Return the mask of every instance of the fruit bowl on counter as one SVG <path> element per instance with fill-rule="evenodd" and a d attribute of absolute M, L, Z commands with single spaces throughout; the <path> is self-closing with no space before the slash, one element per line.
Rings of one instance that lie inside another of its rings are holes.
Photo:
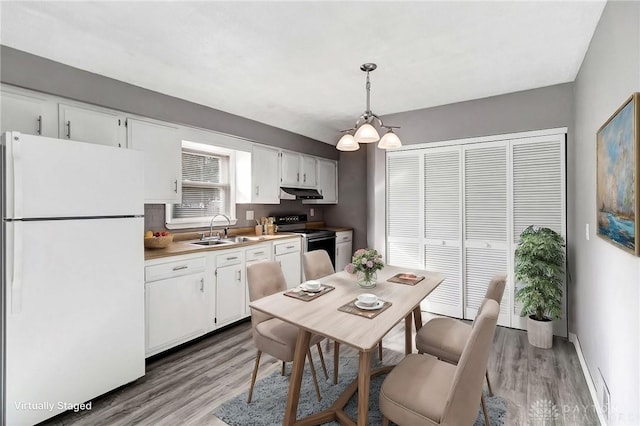
<path fill-rule="evenodd" d="M 165 231 L 152 233 L 154 232 L 148 230 L 144 237 L 144 247 L 148 249 L 159 249 L 168 247 L 172 243 L 173 239 L 173 235 L 170 233 Z"/>

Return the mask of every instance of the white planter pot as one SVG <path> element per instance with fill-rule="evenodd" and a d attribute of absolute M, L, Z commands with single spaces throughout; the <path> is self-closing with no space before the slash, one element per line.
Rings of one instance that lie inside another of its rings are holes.
<path fill-rule="evenodd" d="M 528 340 L 531 345 L 539 348 L 548 349 L 552 348 L 553 338 L 553 321 L 537 321 L 528 317 L 527 322 Z"/>

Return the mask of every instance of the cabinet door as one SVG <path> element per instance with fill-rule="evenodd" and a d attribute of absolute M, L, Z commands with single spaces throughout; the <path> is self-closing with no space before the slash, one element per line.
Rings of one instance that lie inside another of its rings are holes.
<path fill-rule="evenodd" d="M 425 266 L 427 270 L 439 272 L 446 276 L 446 280 L 437 287 L 421 305 L 426 311 L 459 318 L 463 318 L 462 285 L 462 191 L 461 148 L 456 146 L 427 149 L 424 155 L 424 208 Z"/>
<path fill-rule="evenodd" d="M 513 228 L 511 238 L 513 248 L 518 246 L 521 232 L 530 225 L 549 228 L 557 232 L 566 239 L 565 146 L 565 135 L 551 135 L 515 140 L 511 142 L 512 171 L 512 207 L 511 212 Z M 514 299 L 516 288 L 523 286 L 510 277 L 507 283 L 500 312 L 511 305 L 511 327 L 526 329 L 526 317 L 519 316 L 523 305 Z M 562 318 L 554 322 L 554 334 L 567 337 L 566 306 L 566 282 L 563 283 Z M 514 250 L 510 250 L 510 264 L 515 265 Z"/>
<path fill-rule="evenodd" d="M 59 138 L 66 139 L 118 147 L 126 147 L 126 133 L 124 130 L 124 117 L 119 115 L 62 104 L 59 105 Z"/>
<path fill-rule="evenodd" d="M 387 152 L 386 179 L 386 202 L 387 214 L 386 218 L 387 242 L 387 263 L 391 265 L 418 268 L 424 268 L 422 235 L 424 231 L 423 186 L 423 157 L 407 151 Z"/>
<path fill-rule="evenodd" d="M 281 186 L 291 186 L 296 187 L 300 185 L 301 176 L 300 175 L 300 154 L 285 151 L 281 151 Z"/>
<path fill-rule="evenodd" d="M 198 273 L 146 283 L 146 309 L 147 337 L 146 342 L 147 354 L 171 347 L 184 342 L 206 331 L 207 323 L 207 306 L 204 287 L 204 273 Z"/>
<path fill-rule="evenodd" d="M 280 185 L 279 180 L 278 169 L 279 151 L 275 149 L 254 145 L 252 152 L 252 176 L 253 188 L 252 199 L 253 203 L 266 204 L 279 204 Z"/>
<path fill-rule="evenodd" d="M 336 272 L 343 271 L 347 264 L 351 262 L 353 250 L 352 252 L 352 243 L 350 240 L 349 242 L 339 243 L 336 244 L 336 254 L 335 259 L 336 263 L 335 268 Z"/>
<path fill-rule="evenodd" d="M 181 141 L 176 128 L 134 119 L 128 119 L 127 123 L 129 148 L 145 152 L 145 178 L 144 182 L 145 192 L 145 203 L 179 203 L 181 199 Z"/>
<path fill-rule="evenodd" d="M 243 263 L 230 266 L 216 268 L 216 321 L 217 327 L 241 318 L 244 316 L 245 308 L 245 277 Z"/>
<path fill-rule="evenodd" d="M 319 177 L 318 185 L 319 191 L 324 198 L 320 201 L 324 204 L 334 204 L 338 202 L 337 183 L 337 162 L 326 160 L 318 160 L 318 179 Z"/>
<path fill-rule="evenodd" d="M 301 156 L 301 176 L 300 180 L 301 186 L 306 187 L 311 187 L 315 188 L 317 185 L 317 159 L 313 157 L 305 156 Z"/>
<path fill-rule="evenodd" d="M 508 218 L 507 199 L 508 189 L 507 166 L 507 142 L 488 142 L 463 147 L 464 193 L 464 299 L 465 303 L 464 318 L 473 320 L 484 297 L 489 282 L 495 275 L 508 273 Z M 510 326 L 510 316 L 506 304 L 501 310 L 498 320 L 499 325 Z"/>
<path fill-rule="evenodd" d="M 20 95 L 3 91 L 1 94 L 1 108 L 0 133 L 11 131 L 16 131 L 27 134 L 36 135 L 43 135 L 43 125 L 45 120 L 55 120 L 55 117 L 43 117 L 44 111 L 44 100 L 33 97 Z"/>
<path fill-rule="evenodd" d="M 275 256 L 275 260 L 279 262 L 280 264 L 287 283 L 287 288 L 294 288 L 300 284 L 301 274 L 301 265 L 300 252 L 293 252 Z"/>

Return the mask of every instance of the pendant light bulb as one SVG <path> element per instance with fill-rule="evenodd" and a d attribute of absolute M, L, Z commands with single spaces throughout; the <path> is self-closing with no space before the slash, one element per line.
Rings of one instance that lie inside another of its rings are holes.
<path fill-rule="evenodd" d="M 397 135 L 392 131 L 394 130 L 390 128 L 383 136 L 378 145 L 378 148 L 384 149 L 388 149 L 397 148 L 402 146 L 401 142 Z"/>
<path fill-rule="evenodd" d="M 358 143 L 351 134 L 347 133 L 347 134 L 343 135 L 336 146 L 337 149 L 341 151 L 357 151 L 360 147 Z"/>
<path fill-rule="evenodd" d="M 357 143 L 370 143 L 377 142 L 381 138 L 376 130 L 370 123 L 365 123 L 359 127 L 356 132 L 354 137 Z"/>

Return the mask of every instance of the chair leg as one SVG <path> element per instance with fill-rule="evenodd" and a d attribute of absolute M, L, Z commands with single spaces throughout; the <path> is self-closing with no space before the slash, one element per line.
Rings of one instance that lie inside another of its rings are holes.
<path fill-rule="evenodd" d="M 286 365 L 285 361 L 282 361 L 281 370 L 281 375 L 284 376 L 285 376 L 286 369 Z"/>
<path fill-rule="evenodd" d="M 317 379 L 315 368 L 312 357 L 310 349 L 307 350 L 307 355 L 313 380 L 314 385 L 317 396 L 318 401 L 320 401 L 321 397 Z"/>
<path fill-rule="evenodd" d="M 378 345 L 378 350 L 379 360 L 382 361 L 383 359 L 383 351 L 382 340 L 381 340 Z"/>
<path fill-rule="evenodd" d="M 489 396 L 493 396 L 493 393 L 491 385 L 488 374 L 488 369 L 485 373 L 488 389 Z"/>
<path fill-rule="evenodd" d="M 258 371 L 261 354 L 262 352 L 258 349 L 256 356 L 254 369 L 252 375 L 250 390 L 249 390 L 247 403 L 251 403 L 252 397 L 252 395 Z"/>
<path fill-rule="evenodd" d="M 324 372 L 325 378 L 325 380 L 328 380 L 328 373 L 325 362 L 323 354 L 320 343 L 317 343 L 316 347 L 320 358 L 322 368 Z"/>
<path fill-rule="evenodd" d="M 481 397 L 481 403 L 484 416 L 485 426 L 490 426 L 490 422 L 486 406 L 484 396 L 483 394 Z"/>
<path fill-rule="evenodd" d="M 385 416 L 383 414 L 382 422 L 382 426 L 389 426 L 389 419 Z"/>
<path fill-rule="evenodd" d="M 338 380 L 339 361 L 340 343 L 336 341 L 334 341 L 334 373 L 333 371 L 334 377 L 334 385 L 337 384 Z"/>

